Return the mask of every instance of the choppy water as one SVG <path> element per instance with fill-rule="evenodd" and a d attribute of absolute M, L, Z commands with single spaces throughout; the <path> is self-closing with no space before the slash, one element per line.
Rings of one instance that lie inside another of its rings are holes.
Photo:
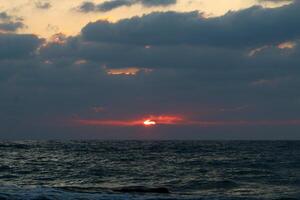
<path fill-rule="evenodd" d="M 50 141 L 44 142 L 28 141 L 20 142 L 0 142 L 0 199 L 34 199 L 38 200 L 55 199 L 121 199 L 209 199 L 282 199 L 300 199 L 300 142 L 211 142 L 191 141 L 187 142 L 175 141 L 156 142 L 124 141 L 117 142 L 107 141 L 78 141 L 62 142 Z"/>

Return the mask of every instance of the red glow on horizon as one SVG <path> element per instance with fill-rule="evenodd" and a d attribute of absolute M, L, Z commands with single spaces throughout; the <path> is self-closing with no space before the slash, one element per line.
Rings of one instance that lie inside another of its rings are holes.
<path fill-rule="evenodd" d="M 85 119 L 73 120 L 77 123 L 76 124 L 88 126 L 146 126 L 146 127 L 158 125 L 171 125 L 180 124 L 184 121 L 182 117 L 178 116 L 164 115 L 160 115 L 162 116 L 150 116 L 146 118 L 129 120 L 112 120 L 92 119 Z"/>
<path fill-rule="evenodd" d="M 137 126 L 142 125 L 144 121 L 136 120 L 138 121 L 131 121 L 113 120 L 96 120 L 84 119 L 80 119 L 82 120 L 77 120 L 75 121 L 81 125 L 100 126 Z"/>
<path fill-rule="evenodd" d="M 149 127 L 161 125 L 170 125 L 191 126 L 206 127 L 229 126 L 269 126 L 292 125 L 300 125 L 300 120 L 297 119 L 293 120 L 227 120 L 213 120 L 209 121 L 205 120 L 190 120 L 177 115 L 178 116 L 172 115 L 161 115 L 159 116 L 150 116 L 146 118 L 129 120 L 113 120 L 91 119 L 83 119 L 73 120 L 77 125 L 90 126 L 117 126 L 115 127 L 122 126 L 129 127 L 140 126 Z"/>
<path fill-rule="evenodd" d="M 179 116 L 171 115 L 163 115 L 159 116 L 150 116 L 150 118 L 151 120 L 156 122 L 157 124 L 166 125 L 173 125 L 183 123 L 181 122 L 185 121 L 183 117 Z"/>

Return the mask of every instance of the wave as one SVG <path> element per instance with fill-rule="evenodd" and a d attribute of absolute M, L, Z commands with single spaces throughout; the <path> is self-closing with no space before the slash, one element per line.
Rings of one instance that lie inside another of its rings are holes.
<path fill-rule="evenodd" d="M 62 187 L 56 188 L 62 190 L 71 192 L 90 193 L 100 193 L 105 191 L 106 192 L 125 193 L 143 193 L 162 194 L 170 194 L 170 192 L 168 188 L 162 187 L 154 187 L 136 186 L 132 186 L 115 188 L 111 188 L 93 187 L 77 187 L 71 186 L 73 187 Z"/>
<path fill-rule="evenodd" d="M 61 200 L 84 200 L 82 199 L 91 200 L 217 200 L 215 199 L 222 200 L 268 200 L 271 198 L 252 198 L 228 197 L 215 195 L 209 196 L 210 195 L 199 196 L 184 194 L 180 194 L 172 193 L 166 188 L 161 187 L 153 188 L 149 188 L 141 186 L 126 187 L 120 188 L 115 188 L 109 189 L 98 187 L 54 187 L 46 187 L 28 186 L 24 187 L 10 186 L 0 186 L 0 200 Z M 295 200 L 298 198 L 278 198 L 272 200 Z"/>
<path fill-rule="evenodd" d="M 55 200 L 59 199 L 68 200 L 87 199 L 96 200 L 125 200 L 129 199 L 136 200 L 153 200 L 160 199 L 164 200 L 177 199 L 186 199 L 185 197 L 181 197 L 174 195 L 170 195 L 168 188 L 159 187 L 155 188 L 150 188 L 139 186 L 130 187 L 114 188 L 88 187 L 71 186 L 53 187 L 47 187 L 27 186 L 23 187 L 15 186 L 0 186 L 0 200 L 24 200 L 22 199 L 31 200 Z"/>

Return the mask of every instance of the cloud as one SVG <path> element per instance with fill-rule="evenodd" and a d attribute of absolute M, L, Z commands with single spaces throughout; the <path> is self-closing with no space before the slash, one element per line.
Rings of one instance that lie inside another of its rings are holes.
<path fill-rule="evenodd" d="M 16 59 L 22 57 L 28 56 L 36 50 L 42 42 L 42 40 L 38 38 L 38 37 L 34 35 L 30 35 L 6 34 L 0 34 L 0 59 Z"/>
<path fill-rule="evenodd" d="M 46 10 L 51 8 L 52 6 L 50 2 L 44 1 L 37 1 L 36 0 L 35 5 L 36 8 Z"/>
<path fill-rule="evenodd" d="M 172 5 L 177 3 L 177 0 L 141 0 L 142 5 L 147 6 L 145 7 L 160 6 L 167 6 Z"/>
<path fill-rule="evenodd" d="M 123 120 L 109 120 L 85 119 L 76 119 L 71 122 L 76 124 L 74 125 L 93 126 L 147 126 L 148 124 L 144 122 L 150 122 L 151 124 L 149 125 L 186 125 L 191 123 L 182 117 L 177 115 L 160 115 L 158 116 L 154 116 L 142 117 L 141 119 Z"/>
<path fill-rule="evenodd" d="M 130 6 L 136 3 L 138 1 L 130 0 L 113 0 L 109 1 L 106 1 L 100 4 L 96 5 L 96 7 L 97 9 L 93 11 L 99 11 L 106 12 L 117 8 L 123 6 Z"/>
<path fill-rule="evenodd" d="M 136 75 L 141 72 L 148 73 L 152 71 L 151 69 L 146 69 L 134 67 L 127 68 L 113 69 L 107 69 L 105 66 L 105 68 L 107 72 L 107 74 L 112 75 L 123 75 L 132 76 Z"/>
<path fill-rule="evenodd" d="M 8 23 L 0 23 L 0 31 L 11 32 L 15 32 L 15 31 L 24 27 L 24 24 L 21 22 L 10 22 Z"/>
<path fill-rule="evenodd" d="M 120 7 L 125 6 L 131 6 L 136 4 L 140 4 L 145 7 L 146 7 L 167 6 L 172 5 L 177 3 L 177 0 L 111 0 L 98 4 L 96 4 L 92 2 L 87 1 L 82 3 L 79 7 L 79 11 L 84 12 L 96 12 L 98 11 L 103 12 L 107 12 Z"/>
<path fill-rule="evenodd" d="M 79 10 L 82 12 L 91 12 L 96 10 L 96 5 L 92 2 L 84 2 L 79 6 Z"/>
<path fill-rule="evenodd" d="M 8 21 L 12 19 L 12 16 L 8 15 L 6 12 L 0 12 L 0 18 L 1 20 Z"/>
<path fill-rule="evenodd" d="M 7 32 L 14 32 L 25 27 L 25 25 L 23 23 L 21 18 L 15 17 L 10 15 L 6 12 L 0 12 L 0 33 Z"/>
<path fill-rule="evenodd" d="M 159 117 L 151 117 L 142 119 L 128 120 L 108 120 L 86 119 L 81 119 L 73 120 L 74 125 L 85 126 L 114 126 L 118 127 L 123 126 L 145 126 L 145 121 L 152 122 L 154 123 L 150 125 L 157 126 L 161 125 L 170 126 L 186 126 L 209 127 L 215 127 L 222 126 L 220 127 L 229 126 L 279 126 L 286 125 L 291 126 L 289 125 L 300 126 L 300 119 L 290 120 L 257 120 L 259 121 L 251 120 L 240 120 L 232 121 L 234 120 L 222 121 L 208 121 L 202 120 L 196 121 L 185 119 L 179 117 L 167 116 L 161 116 Z"/>
<path fill-rule="evenodd" d="M 299 17 L 296 11 L 300 5 L 295 3 L 290 5 L 273 9 L 256 7 L 228 13 L 217 18 L 204 18 L 197 12 L 180 13 L 174 12 L 166 12 L 154 13 L 113 23 L 105 21 L 91 23 L 84 27 L 81 34 L 70 37 L 62 34 L 57 34 L 47 41 L 34 35 L 8 33 L 0 35 L 0 102 L 1 138 L 75 138 L 136 138 L 145 131 L 141 124 L 148 119 L 156 121 L 160 125 L 155 128 L 155 132 L 147 135 L 150 139 L 157 138 L 173 139 L 187 137 L 194 139 L 205 138 L 245 139 L 254 138 L 274 139 L 281 138 L 299 138 L 300 89 L 299 68 L 300 45 L 298 32 L 298 26 L 294 26 Z M 180 121 L 165 116 L 181 116 Z M 81 119 L 79 126 L 69 123 Z M 244 110 L 242 105 L 248 105 Z"/>
<path fill-rule="evenodd" d="M 229 12 L 221 17 L 204 18 L 200 13 L 196 12 L 179 13 L 175 12 L 158 12 L 140 17 L 134 17 L 130 19 L 121 20 L 115 23 L 104 21 L 99 21 L 91 23 L 84 27 L 82 31 L 83 38 L 89 41 L 100 42 L 119 43 L 123 43 L 141 45 L 174 45 L 183 44 L 209 46 L 220 46 L 235 47 L 239 46 L 250 47 L 261 46 L 281 42 L 288 40 L 293 40 L 299 37 L 300 33 L 300 29 L 298 25 L 298 20 L 300 17 L 300 3 L 295 3 L 283 7 L 272 9 L 268 9 L 257 6 L 235 12 Z"/>

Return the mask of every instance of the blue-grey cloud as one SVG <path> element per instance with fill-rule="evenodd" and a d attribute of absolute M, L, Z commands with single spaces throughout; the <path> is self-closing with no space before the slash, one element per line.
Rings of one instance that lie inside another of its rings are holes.
<path fill-rule="evenodd" d="M 14 32 L 25 27 L 24 23 L 23 23 L 21 18 L 15 17 L 10 15 L 6 12 L 0 12 L 0 31 L 3 32 Z"/>
<path fill-rule="evenodd" d="M 110 0 L 99 4 L 96 4 L 92 2 L 87 1 L 82 3 L 79 7 L 79 11 L 84 12 L 97 12 L 95 11 L 105 12 L 110 11 L 117 8 L 124 6 L 131 6 L 136 4 L 140 4 L 145 7 L 165 6 L 176 4 L 177 0 Z"/>
<path fill-rule="evenodd" d="M 106 1 L 102 3 L 95 6 L 97 8 L 93 11 L 98 11 L 96 10 L 102 11 L 104 12 L 109 11 L 122 6 L 130 6 L 136 3 L 134 2 L 136 1 L 130 0 L 113 0 L 111 1 Z"/>
<path fill-rule="evenodd" d="M 79 7 L 79 11 L 84 12 L 90 12 L 95 11 L 96 7 L 95 3 L 91 2 L 83 2 Z"/>
<path fill-rule="evenodd" d="M 38 36 L 32 35 L 28 35 L 22 34 L 24 35 L 14 34 L 0 34 L 0 59 L 19 59 L 17 58 L 28 56 L 34 52 L 39 47 L 42 42 L 42 40 L 37 37 Z"/>
<path fill-rule="evenodd" d="M 86 40 L 98 42 L 123 43 L 146 45 L 164 45 L 179 44 L 202 45 L 227 46 L 257 46 L 295 39 L 300 36 L 300 28 L 298 25 L 298 20 L 300 17 L 300 3 L 295 3 L 287 6 L 274 9 L 268 9 L 257 6 L 235 12 L 229 12 L 223 16 L 211 18 L 206 18 L 202 16 L 197 12 L 180 13 L 172 12 L 159 12 L 146 15 L 123 20 L 113 23 L 106 21 L 98 21 L 93 23 L 89 23 L 82 31 L 82 35 Z"/>
<path fill-rule="evenodd" d="M 218 18 L 207 19 L 199 16 L 198 12 L 186 13 L 167 12 L 163 13 L 154 13 L 138 18 L 123 20 L 116 23 L 98 22 L 90 24 L 83 28 L 82 34 L 71 37 L 56 35 L 53 41 L 46 42 L 33 35 L 7 34 L 0 36 L 0 104 L 1 138 L 74 138 L 74 132 L 79 138 L 103 138 L 113 132 L 119 138 L 125 138 L 135 130 L 127 129 L 92 127 L 75 127 L 66 120 L 77 118 L 98 119 L 129 119 L 151 114 L 175 114 L 179 113 L 198 120 L 282 120 L 299 119 L 300 107 L 300 80 L 298 75 L 300 71 L 300 38 L 297 34 L 297 27 L 290 28 L 299 18 L 296 12 L 298 4 L 269 9 L 256 7 L 229 13 Z M 229 132 L 221 138 L 234 139 L 262 138 L 267 139 L 299 139 L 299 126 L 289 127 L 289 132 L 278 132 L 285 127 L 256 127 L 246 127 L 223 127 L 217 130 L 213 129 L 208 130 L 218 139 L 218 131 Z M 207 129 L 184 127 L 184 133 L 194 139 L 208 138 Z M 142 71 L 134 75 L 109 75 L 106 70 L 134 67 Z M 180 135 L 173 135 L 179 128 L 165 127 L 156 131 L 162 131 L 166 138 L 173 139 Z M 277 20 L 277 27 L 283 27 L 287 30 L 295 30 L 292 34 L 280 30 L 281 34 L 275 33 L 271 20 Z M 206 26 L 205 35 L 200 28 L 198 38 L 193 30 L 198 30 L 199 19 Z M 242 21 L 251 26 L 255 37 L 248 33 L 250 28 L 242 29 Z M 101 112 L 93 112 L 93 107 L 102 107 Z M 255 19 L 265 22 L 254 23 Z M 272 25 L 263 27 L 260 23 Z M 265 38 L 266 33 L 271 39 Z M 150 68 L 152 71 L 141 70 Z M 220 35 L 217 30 L 225 34 Z M 268 128 L 268 134 L 264 133 Z"/>
<path fill-rule="evenodd" d="M 14 32 L 19 29 L 24 27 L 24 24 L 21 22 L 9 22 L 5 23 L 0 23 L 0 30 L 4 31 L 13 32 Z"/>

